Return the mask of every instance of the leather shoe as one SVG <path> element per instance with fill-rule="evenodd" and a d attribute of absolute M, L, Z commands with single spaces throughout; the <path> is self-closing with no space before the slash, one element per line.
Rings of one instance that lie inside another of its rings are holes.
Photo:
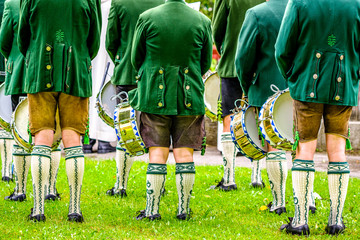
<path fill-rule="evenodd" d="M 220 190 L 227 191 L 237 190 L 237 185 L 235 184 L 225 186 L 224 183 L 224 179 L 222 178 L 220 182 L 217 183 L 219 184 L 211 186 L 210 189 L 214 189 L 219 188 Z"/>
<path fill-rule="evenodd" d="M 83 144 L 82 149 L 83 149 L 83 153 L 86 154 L 93 153 L 93 150 L 92 149 L 96 142 L 96 139 L 90 139 L 89 142 L 89 144 Z"/>
<path fill-rule="evenodd" d="M 51 201 L 60 200 L 61 199 L 60 194 L 56 193 L 56 195 L 50 194 L 49 194 L 45 196 L 45 200 L 53 200 Z"/>
<path fill-rule="evenodd" d="M 191 208 L 188 215 L 188 213 L 183 213 L 176 216 L 177 219 L 182 220 L 189 220 L 191 216 L 192 212 Z"/>
<path fill-rule="evenodd" d="M 13 179 L 9 177 L 5 176 L 3 178 L 2 176 L 2 181 L 10 183 L 8 182 L 13 181 Z"/>
<path fill-rule="evenodd" d="M 80 223 L 84 221 L 84 219 L 82 213 L 78 214 L 80 213 L 70 213 L 72 214 L 68 214 L 68 221 L 73 222 L 78 222 Z"/>
<path fill-rule="evenodd" d="M 5 200 L 16 201 L 22 202 L 22 201 L 26 200 L 26 194 L 23 194 L 15 195 L 15 192 L 14 192 L 9 196 L 7 196 L 6 195 Z"/>
<path fill-rule="evenodd" d="M 151 221 L 157 220 L 161 220 L 161 215 L 159 214 L 155 214 L 147 217 L 145 214 L 145 210 L 142 210 L 138 212 L 139 214 L 136 218 L 136 220 L 141 220 L 145 218 L 149 219 Z"/>
<path fill-rule="evenodd" d="M 271 211 L 272 203 L 271 201 L 267 206 L 269 210 L 270 213 L 273 213 L 274 212 L 280 216 L 282 213 L 286 213 L 286 208 L 284 207 L 280 207 L 276 209 L 272 210 Z"/>
<path fill-rule="evenodd" d="M 29 220 L 36 222 L 45 222 L 46 219 L 44 214 L 40 214 L 33 216 L 33 208 L 31 208 L 31 213 L 28 217 L 28 221 Z"/>
<path fill-rule="evenodd" d="M 330 235 L 337 235 L 343 233 L 346 227 L 342 222 L 342 225 L 330 225 L 332 226 L 327 225 L 325 229 L 326 233 Z"/>
<path fill-rule="evenodd" d="M 111 146 L 111 144 L 109 142 L 103 141 L 98 140 L 98 153 L 107 153 L 114 152 L 116 151 L 116 147 Z"/>
<path fill-rule="evenodd" d="M 118 192 L 115 192 L 115 187 L 112 188 L 108 190 L 107 190 L 106 194 L 110 196 L 120 196 L 121 198 L 126 197 L 127 197 L 126 189 L 122 189 Z"/>
<path fill-rule="evenodd" d="M 309 206 L 309 211 L 313 214 L 315 214 L 317 209 L 316 208 L 315 206 Z"/>
<path fill-rule="evenodd" d="M 265 183 L 263 182 L 260 183 L 256 182 L 252 182 L 251 184 L 253 188 L 261 188 L 261 189 L 265 187 Z"/>
<path fill-rule="evenodd" d="M 282 230 L 286 229 L 286 233 L 291 233 L 293 235 L 303 235 L 308 236 L 310 235 L 310 231 L 308 225 L 309 224 L 300 225 L 302 226 L 296 227 L 292 226 L 292 222 L 293 218 L 292 217 L 288 217 L 289 221 L 288 224 L 283 224 L 280 229 L 281 230 Z"/>

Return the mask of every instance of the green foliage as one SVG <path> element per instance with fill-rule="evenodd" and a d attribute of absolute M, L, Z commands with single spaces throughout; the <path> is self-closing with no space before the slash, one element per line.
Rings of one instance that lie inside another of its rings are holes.
<path fill-rule="evenodd" d="M 215 0 L 190 0 L 186 0 L 187 3 L 199 2 L 200 1 L 201 3 L 200 7 L 200 11 L 203 13 L 211 19 L 213 14 L 213 8 Z"/>
<path fill-rule="evenodd" d="M 69 194 L 65 170 L 65 162 L 62 158 L 59 171 L 57 188 L 63 198 L 59 201 L 45 203 L 46 223 L 34 223 L 26 220 L 32 206 L 31 182 L 29 174 L 27 201 L 21 203 L 1 200 L 0 209 L 0 225 L 1 239 L 171 239 L 299 239 L 279 231 L 280 226 L 284 223 L 286 218 L 294 215 L 294 209 L 291 184 L 291 173 L 289 172 L 287 184 L 287 206 L 288 213 L 278 216 L 267 211 L 260 211 L 271 199 L 271 192 L 268 184 L 264 190 L 250 188 L 250 169 L 245 168 L 236 168 L 236 183 L 239 190 L 232 192 L 223 192 L 216 190 L 209 190 L 209 186 L 221 178 L 222 174 L 220 167 L 214 166 L 196 166 L 196 177 L 192 199 L 190 204 L 193 214 L 189 221 L 180 221 L 175 218 L 178 199 L 175 183 L 175 165 L 169 165 L 166 186 L 167 193 L 161 202 L 160 209 L 162 220 L 154 222 L 134 220 L 137 211 L 145 208 L 145 184 L 147 163 L 141 162 L 135 162 L 130 175 L 127 199 L 116 198 L 105 195 L 106 190 L 112 187 L 115 181 L 115 162 L 86 160 L 86 164 L 81 204 L 85 222 L 81 224 L 67 222 Z M 329 239 L 324 230 L 326 225 L 329 212 L 329 199 L 327 177 L 325 173 L 316 172 L 315 185 L 314 189 L 324 199 L 316 202 L 317 211 L 315 215 L 310 215 L 310 223 L 311 239 Z M 360 212 L 358 199 L 360 184 L 360 180 L 351 178 L 343 216 L 347 229 L 345 234 L 336 239 L 358 239 L 360 228 L 359 218 Z M 14 183 L 7 184 L 1 181 L 0 195 L 2 199 L 10 193 L 14 187 Z M 266 171 L 262 170 L 263 178 L 267 184 Z"/>

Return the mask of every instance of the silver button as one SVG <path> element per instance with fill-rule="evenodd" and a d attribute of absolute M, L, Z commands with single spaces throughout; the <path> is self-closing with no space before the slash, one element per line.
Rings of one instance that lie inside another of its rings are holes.
<path fill-rule="evenodd" d="M 340 77 L 339 78 L 338 76 L 337 81 L 339 84 L 342 80 L 342 78 Z"/>
<path fill-rule="evenodd" d="M 316 53 L 316 57 L 319 59 L 321 56 L 321 54 L 320 53 Z"/>
<path fill-rule="evenodd" d="M 312 98 L 315 96 L 314 92 L 311 92 L 310 95 L 311 99 Z"/>
<path fill-rule="evenodd" d="M 314 78 L 316 80 L 318 77 L 317 73 L 316 75 L 315 73 L 313 76 L 313 80 Z"/>

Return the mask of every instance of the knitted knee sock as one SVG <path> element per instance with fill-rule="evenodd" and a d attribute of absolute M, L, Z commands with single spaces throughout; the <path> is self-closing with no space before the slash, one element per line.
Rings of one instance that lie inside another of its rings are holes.
<path fill-rule="evenodd" d="M 314 162 L 311 160 L 305 160 L 295 159 L 293 163 L 292 172 L 292 179 L 294 196 L 295 210 L 295 215 L 293 219 L 292 226 L 297 227 L 308 223 L 309 209 L 311 194 L 312 190 L 313 192 L 314 174 L 315 173 Z"/>
<path fill-rule="evenodd" d="M 33 211 L 33 216 L 40 214 L 44 214 L 44 204 L 45 194 L 47 191 L 48 185 L 47 187 L 48 182 L 50 165 L 51 153 L 51 147 L 47 146 L 40 145 L 36 145 L 33 149 L 31 156 L 31 168 L 33 187 L 34 204 Z"/>
<path fill-rule="evenodd" d="M 261 175 L 261 168 L 262 160 L 253 160 L 252 163 L 252 169 L 251 182 L 253 183 L 257 183 L 262 184 L 263 182 Z"/>
<path fill-rule="evenodd" d="M 12 137 L 7 135 L 8 133 L 6 132 L 4 133 L 3 134 L 4 136 L 5 137 L 0 139 L 0 148 L 2 164 L 2 177 L 8 177 L 12 179 L 12 147 L 14 143 L 14 140 L 12 140 Z"/>
<path fill-rule="evenodd" d="M 69 210 L 69 214 L 76 213 L 81 214 L 80 205 L 80 199 L 81 193 L 82 183 L 84 172 L 84 155 L 81 146 L 76 146 L 64 149 L 65 153 L 66 169 L 69 187 L 70 189 L 70 197 Z"/>
<path fill-rule="evenodd" d="M 350 174 L 349 165 L 347 162 L 330 162 L 328 166 L 328 181 L 330 197 L 330 213 L 328 223 L 329 226 L 334 225 L 342 225 L 343 223 L 342 218 L 342 214 L 347 193 L 349 178 L 349 172 Z"/>
<path fill-rule="evenodd" d="M 176 163 L 176 182 L 179 201 L 178 211 L 178 215 L 183 214 L 190 214 L 190 210 L 189 206 L 190 200 L 191 195 L 195 179 L 195 166 L 193 162 L 189 162 L 187 163 Z"/>
<path fill-rule="evenodd" d="M 127 185 L 129 174 L 135 158 L 125 154 L 125 152 L 118 147 L 116 149 L 116 154 L 115 158 L 116 164 L 116 171 L 117 169 L 116 176 L 116 180 L 114 192 L 117 193 L 121 190 L 127 188 Z"/>
<path fill-rule="evenodd" d="M 266 167 L 270 184 L 271 189 L 273 197 L 272 205 L 270 211 L 273 211 L 281 207 L 285 207 L 285 196 L 286 182 L 288 170 L 285 151 L 275 151 L 271 152 L 268 152 L 266 158 Z"/>
<path fill-rule="evenodd" d="M 224 171 L 224 175 L 223 177 L 224 181 L 223 185 L 227 186 L 235 184 L 235 163 L 236 151 L 235 146 L 232 140 L 231 134 L 227 132 L 228 133 L 223 133 L 221 136 L 221 141 L 223 149 L 222 153 L 223 159 Z"/>
<path fill-rule="evenodd" d="M 49 177 L 49 186 L 47 194 L 50 194 L 56 196 L 57 194 L 56 187 L 56 183 L 57 175 L 59 167 L 61 155 L 61 149 L 59 148 L 57 149 L 52 151 L 51 156 L 50 168 Z"/>
<path fill-rule="evenodd" d="M 31 161 L 31 154 L 26 152 L 23 148 L 17 145 L 13 145 L 13 157 L 15 173 L 15 184 L 16 182 L 15 193 L 17 195 L 26 194 L 26 190 L 28 171 L 30 167 Z"/>
<path fill-rule="evenodd" d="M 165 164 L 161 164 L 149 163 L 147 170 L 146 189 L 147 187 L 146 194 L 147 198 L 146 205 L 145 214 L 147 217 L 152 215 L 159 214 L 159 207 L 161 195 L 161 192 L 164 187 L 167 171 L 167 165 Z"/>

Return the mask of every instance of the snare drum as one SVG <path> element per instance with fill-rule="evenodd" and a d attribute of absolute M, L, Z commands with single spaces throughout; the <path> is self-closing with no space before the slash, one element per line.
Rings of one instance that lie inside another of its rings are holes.
<path fill-rule="evenodd" d="M 260 125 L 260 129 L 263 136 L 270 145 L 275 148 L 283 150 L 292 150 L 292 146 L 294 142 L 293 133 L 293 105 L 289 90 L 288 89 L 277 92 L 266 101 L 263 105 L 260 111 L 259 117 Z"/>
<path fill-rule="evenodd" d="M 118 144 L 122 149 L 123 151 L 131 156 L 139 156 L 145 154 L 145 145 L 140 135 L 138 126 L 137 119 L 139 119 L 136 115 L 137 112 L 133 109 L 127 101 L 124 101 L 116 106 L 114 113 L 114 124 L 116 133 L 118 140 Z"/>
<path fill-rule="evenodd" d="M 243 109 L 235 113 L 233 117 L 232 115 L 230 129 L 233 141 L 235 145 L 241 153 L 252 161 L 255 160 L 259 160 L 265 157 L 267 152 L 267 147 L 262 145 L 261 135 L 260 137 L 257 124 L 255 107 L 248 106 L 241 108 Z"/>
<path fill-rule="evenodd" d="M 117 99 L 113 97 L 116 95 L 116 86 L 111 83 L 111 81 L 107 81 L 100 90 L 97 96 L 96 101 L 96 106 L 99 117 L 108 125 L 113 128 L 114 128 L 114 121 L 112 116 L 113 116 L 114 111 L 117 104 L 116 100 Z"/>
<path fill-rule="evenodd" d="M 5 83 L 4 83 L 0 85 L 0 104 L 1 102 L 0 109 L 0 127 L 9 132 L 11 131 L 10 122 L 11 122 L 12 110 L 11 96 L 10 95 L 8 96 L 5 95 Z"/>
<path fill-rule="evenodd" d="M 217 115 L 218 101 L 220 94 L 220 79 L 219 75 L 215 72 L 208 71 L 204 76 L 204 87 L 205 85 L 204 95 L 205 111 L 205 115 L 212 121 L 217 121 Z"/>
<path fill-rule="evenodd" d="M 16 143 L 28 152 L 31 152 L 33 147 L 33 143 L 30 143 L 29 138 L 28 126 L 29 124 L 29 118 L 28 101 L 26 97 L 25 99 L 20 102 L 13 113 L 11 123 L 11 131 L 13 136 Z M 59 117 L 59 113 L 57 110 L 56 117 L 56 130 L 54 134 L 54 142 L 51 146 L 53 150 L 57 149 L 60 144 L 61 140 L 61 131 Z"/>

